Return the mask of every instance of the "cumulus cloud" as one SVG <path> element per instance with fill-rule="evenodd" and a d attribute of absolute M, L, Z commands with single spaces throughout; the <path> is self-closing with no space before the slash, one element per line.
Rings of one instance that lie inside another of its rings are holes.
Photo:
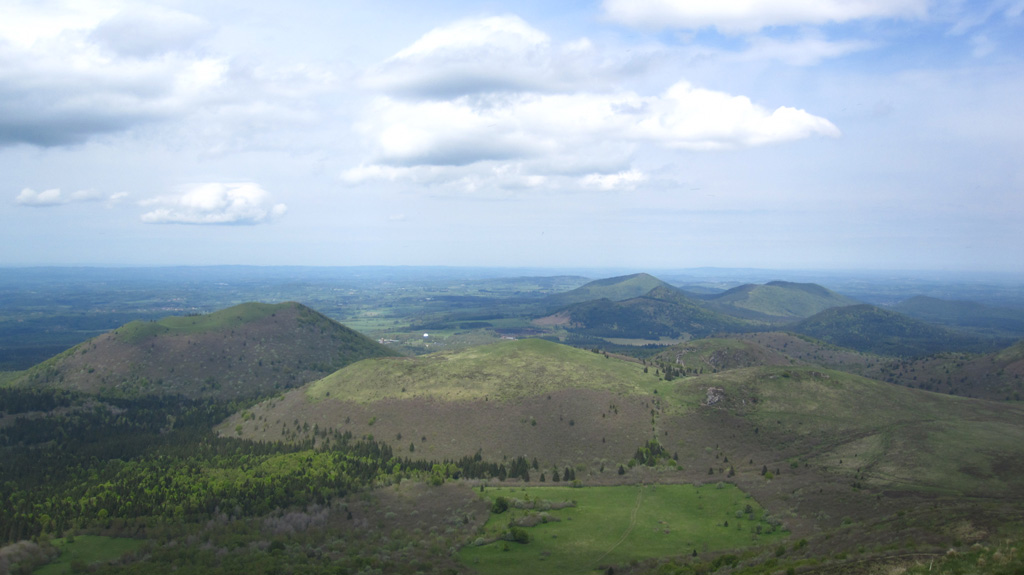
<path fill-rule="evenodd" d="M 812 115 L 803 110 L 783 106 L 771 111 L 755 104 L 748 97 L 731 95 L 721 92 L 696 88 L 685 82 L 680 82 L 671 87 L 662 97 L 649 100 L 648 113 L 636 120 L 630 131 L 638 136 L 660 141 L 672 147 L 695 150 L 714 150 L 756 146 L 804 138 L 816 135 L 839 137 L 839 129 L 827 119 Z"/>
<path fill-rule="evenodd" d="M 625 171 L 614 174 L 589 174 L 582 179 L 582 184 L 587 187 L 593 187 L 605 190 L 609 190 L 619 188 L 632 188 L 637 184 L 646 180 L 647 176 L 642 172 L 635 170 Z"/>
<path fill-rule="evenodd" d="M 768 27 L 781 26 L 818 25 L 874 18 L 921 18 L 927 14 L 927 0 L 817 0 L 809 2 L 805 0 L 718 0 L 711 2 L 703 0 L 604 0 L 604 8 L 609 17 L 626 25 L 658 29 L 667 28 L 697 29 L 714 28 L 727 33 L 749 33 Z"/>
<path fill-rule="evenodd" d="M 209 90 L 222 82 L 226 71 L 226 63 L 217 59 L 168 54 L 159 58 L 145 59 L 112 57 L 98 45 L 90 42 L 82 32 L 70 31 L 54 37 L 40 39 L 26 48 L 11 43 L 0 42 L 0 146 L 21 143 L 52 146 L 80 143 L 95 135 L 123 131 L 136 125 L 165 119 L 181 113 L 201 100 Z"/>
<path fill-rule="evenodd" d="M 740 60 L 776 60 L 792 66 L 808 66 L 815 65 L 824 60 L 841 57 L 853 53 L 871 49 L 877 47 L 875 42 L 857 40 L 837 41 L 830 41 L 817 34 L 808 34 L 801 38 L 789 41 L 766 37 L 755 37 L 750 40 L 750 47 L 735 57 Z"/>
<path fill-rule="evenodd" d="M 110 18 L 102 22 L 89 33 L 88 39 L 109 50 L 121 55 L 135 57 L 150 57 L 161 54 L 189 49 L 199 40 L 210 33 L 211 27 L 206 21 L 191 14 L 151 5 L 129 7 Z"/>
<path fill-rule="evenodd" d="M 287 210 L 286 204 L 271 205 L 269 193 L 254 183 L 204 183 L 195 185 L 180 195 L 162 197 L 144 201 L 142 205 L 157 207 L 141 216 L 142 222 L 168 224 L 236 224 L 249 225 L 269 222 L 283 215 Z"/>
<path fill-rule="evenodd" d="M 607 84 L 636 65 L 635 60 L 643 58 L 639 53 L 623 57 L 598 54 L 589 40 L 585 38 L 561 44 L 554 43 L 546 34 L 513 15 L 463 20 L 430 31 L 411 45 L 366 72 L 362 78 L 363 86 L 399 97 L 444 99 L 469 94 L 500 92 L 545 92 L 576 89 L 585 84 L 598 85 Z"/>
<path fill-rule="evenodd" d="M 287 68 L 268 66 L 206 52 L 199 44 L 215 31 L 208 22 L 192 14 L 142 3 L 114 2 L 65 4 L 64 2 L 15 4 L 17 8 L 0 20 L 0 147 L 22 144 L 51 147 L 80 144 L 98 136 L 121 133 L 156 123 L 169 123 L 181 131 L 165 134 L 165 138 L 183 137 L 193 146 L 198 139 L 206 150 L 294 145 L 282 137 L 278 128 L 313 123 L 308 101 L 337 83 L 330 72 L 299 64 Z M 275 138 L 260 137 L 275 130 Z"/>
<path fill-rule="evenodd" d="M 723 150 L 765 145 L 815 136 L 837 137 L 840 131 L 826 119 L 794 107 L 765 108 L 742 96 L 696 87 L 682 80 L 657 94 L 644 94 L 607 84 L 573 80 L 573 73 L 556 80 L 565 54 L 572 49 L 598 60 L 601 54 L 586 40 L 560 48 L 547 36 L 514 16 L 463 21 L 433 30 L 370 72 L 374 89 L 387 92 L 376 97 L 356 127 L 365 139 L 368 156 L 360 165 L 344 172 L 341 179 L 353 185 L 375 180 L 412 182 L 419 185 L 474 192 L 488 187 L 509 190 L 562 186 L 580 189 L 625 189 L 645 182 L 645 175 L 630 164 L 633 157 L 643 146 L 682 150 Z M 837 45 L 809 36 L 796 46 L 764 43 L 760 50 L 791 60 L 802 46 L 812 53 L 805 61 L 863 48 L 860 44 Z"/>
<path fill-rule="evenodd" d="M 76 202 L 97 201 L 103 199 L 101 194 L 93 191 L 85 190 L 76 191 L 65 196 L 60 189 L 50 189 L 38 192 L 30 188 L 24 188 L 15 199 L 15 203 L 19 205 L 34 207 L 51 207 Z"/>
<path fill-rule="evenodd" d="M 681 81 L 661 95 L 645 97 L 630 91 L 610 94 L 538 94 L 528 93 L 489 98 L 463 96 L 452 100 L 414 102 L 382 98 L 374 109 L 374 122 L 364 125 L 364 131 L 375 141 L 380 163 L 398 166 L 421 165 L 465 165 L 480 161 L 521 159 L 554 154 L 568 154 L 595 141 L 614 140 L 625 145 L 651 141 L 672 147 L 694 150 L 726 149 L 769 144 L 817 135 L 836 136 L 840 133 L 830 121 L 794 108 L 780 107 L 771 112 L 751 102 L 748 98 L 694 87 Z M 352 177 L 384 176 L 393 180 L 399 172 L 363 166 Z"/>

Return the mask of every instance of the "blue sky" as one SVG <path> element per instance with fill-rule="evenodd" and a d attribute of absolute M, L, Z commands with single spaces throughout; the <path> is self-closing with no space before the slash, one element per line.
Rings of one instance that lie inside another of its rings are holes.
<path fill-rule="evenodd" d="M 588 2 L 247 2 L 0 1 L 0 265 L 147 265 L 186 264 L 410 265 L 675 268 L 715 267 L 936 270 L 1024 272 L 1024 0 L 985 2 L 901 0 L 738 1 L 611 0 Z"/>

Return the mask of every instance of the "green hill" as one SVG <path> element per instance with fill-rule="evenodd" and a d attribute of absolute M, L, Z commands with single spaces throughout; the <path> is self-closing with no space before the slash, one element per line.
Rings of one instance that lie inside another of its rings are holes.
<path fill-rule="evenodd" d="M 707 299 L 705 305 L 714 310 L 740 318 L 781 322 L 789 322 L 810 317 L 827 309 L 855 305 L 859 302 L 815 284 L 774 281 L 763 285 L 747 284 Z"/>
<path fill-rule="evenodd" d="M 790 365 L 796 361 L 784 354 L 754 342 L 728 338 L 704 338 L 669 347 L 650 358 L 652 362 L 661 366 L 662 371 L 668 370 L 671 375 L 683 375 L 720 372 L 732 369 L 776 365 Z"/>
<path fill-rule="evenodd" d="M 567 316 L 567 327 L 573 333 L 602 338 L 627 338 L 656 340 L 661 337 L 674 338 L 698 338 L 721 332 L 749 331 L 755 324 L 710 310 L 673 287 L 665 285 L 655 288 L 643 296 L 623 301 L 600 300 L 581 303 L 570 306 L 560 314 Z"/>
<path fill-rule="evenodd" d="M 570 291 L 549 296 L 543 300 L 543 306 L 547 309 L 554 309 L 581 302 L 605 299 L 612 301 L 622 301 L 645 295 L 655 288 L 670 285 L 646 273 L 639 273 L 630 275 L 602 279 L 593 281 Z"/>
<path fill-rule="evenodd" d="M 253 397 L 304 384 L 360 359 L 393 354 L 387 348 L 300 304 L 291 302 L 278 304 L 246 303 L 206 315 L 174 316 L 151 322 L 135 321 L 78 345 L 26 371 L 15 381 L 15 385 L 52 386 L 91 393 L 105 393 L 125 396 L 170 394 L 228 399 Z"/>
<path fill-rule="evenodd" d="M 898 360 L 880 365 L 866 374 L 891 383 L 943 393 L 1000 401 L 1020 401 L 1024 395 L 1024 340 L 997 352 L 982 355 L 958 352 L 945 352 L 913 360 Z"/>
<path fill-rule="evenodd" d="M 943 351 L 979 351 L 990 350 L 994 344 L 993 340 L 956 332 L 942 327 L 929 324 L 908 316 L 869 305 L 863 304 L 852 306 L 828 309 L 788 328 L 793 331 L 813 337 L 830 344 L 879 355 L 908 357 L 929 355 Z"/>
<path fill-rule="evenodd" d="M 878 355 L 833 345 L 806 335 L 776 331 L 774 332 L 754 332 L 730 335 L 731 339 L 753 342 L 802 363 L 816 365 L 845 372 L 877 378 L 871 370 L 892 361 L 891 357 Z"/>
<path fill-rule="evenodd" d="M 1024 336 L 1024 310 L 992 307 L 969 301 L 951 301 L 925 296 L 917 296 L 901 302 L 892 307 L 893 310 L 921 320 L 939 324 L 950 327 L 967 328 L 977 332 L 999 336 L 1020 337 Z"/>
<path fill-rule="evenodd" d="M 1006 495 L 1024 490 L 1024 408 L 923 392 L 813 366 L 775 366 L 744 368 L 665 381 L 641 365 L 541 340 L 523 340 L 411 358 L 368 359 L 232 417 L 219 427 L 222 434 L 264 441 L 322 441 L 338 432 L 390 442 L 397 455 L 443 460 L 479 454 L 484 460 L 500 462 L 513 457 L 537 458 L 542 466 L 572 466 L 592 481 L 616 479 L 610 470 L 637 458 L 636 450 L 653 439 L 666 450 L 661 460 L 674 459 L 682 469 L 672 468 L 677 481 L 702 479 L 732 469 L 742 489 L 763 487 L 762 465 L 782 472 L 771 492 L 787 494 L 799 489 L 854 482 L 880 490 L 893 489 L 949 494 Z M 852 506 L 843 513 L 859 513 L 853 504 L 861 495 L 845 494 L 842 500 Z"/>

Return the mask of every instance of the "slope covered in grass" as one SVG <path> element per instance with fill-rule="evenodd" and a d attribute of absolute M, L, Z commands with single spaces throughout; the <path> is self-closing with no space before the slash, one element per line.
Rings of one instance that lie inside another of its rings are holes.
<path fill-rule="evenodd" d="M 788 365 L 796 362 L 785 354 L 752 341 L 727 338 L 704 338 L 669 347 L 650 358 L 655 363 L 683 374 L 709 373 L 731 369 L 772 365 Z"/>
<path fill-rule="evenodd" d="M 491 462 L 525 455 L 539 459 L 541 465 L 576 466 L 601 479 L 614 480 L 614 469 L 636 458 L 635 451 L 653 438 L 679 462 L 681 478 L 700 479 L 711 466 L 714 476 L 734 466 L 738 477 L 752 475 L 763 466 L 804 468 L 792 489 L 825 479 L 891 489 L 918 489 L 953 494 L 1008 494 L 1024 486 L 1024 441 L 1024 409 L 1015 406 L 934 394 L 809 365 L 762 366 L 680 377 L 668 382 L 637 364 L 540 340 L 524 340 L 420 357 L 373 359 L 354 364 L 321 380 L 233 416 L 220 427 L 221 433 L 268 441 L 303 441 L 334 432 L 373 437 L 390 443 L 401 456 L 452 460 L 478 453 Z M 729 466 L 717 458 L 724 450 L 734 458 Z"/>
<path fill-rule="evenodd" d="M 615 301 L 621 301 L 641 296 L 658 287 L 669 286 L 664 281 L 645 273 L 639 273 L 630 275 L 596 280 L 570 291 L 549 296 L 543 302 L 546 309 L 552 309 L 576 303 L 604 299 Z"/>
<path fill-rule="evenodd" d="M 815 284 L 775 281 L 762 285 L 748 284 L 734 288 L 714 297 L 706 299 L 705 306 L 720 312 L 747 319 L 782 321 L 794 321 L 807 318 L 830 308 L 855 305 L 859 302 Z"/>
<path fill-rule="evenodd" d="M 257 396 L 289 387 L 296 387 L 362 358 L 392 355 L 388 349 L 301 304 L 289 302 L 278 304 L 247 303 L 206 315 L 169 317 L 153 322 L 133 322 L 81 344 L 25 372 L 15 383 L 21 385 L 46 385 L 88 392 L 122 395 L 178 394 L 194 397 L 240 398 Z"/>
<path fill-rule="evenodd" d="M 358 363 L 312 383 L 306 392 L 312 399 L 321 399 L 329 396 L 364 403 L 391 398 L 426 398 L 450 401 L 491 400 L 506 401 L 574 388 L 612 391 L 618 393 L 647 393 L 656 386 L 657 378 L 643 372 L 642 367 L 634 363 L 611 359 L 602 355 L 538 339 L 529 339 L 497 343 L 453 352 L 444 352 L 413 358 L 382 358 Z"/>
<path fill-rule="evenodd" d="M 1024 396 L 1024 340 L 999 351 L 987 354 L 974 354 L 959 352 L 946 352 L 912 360 L 895 360 L 879 366 L 867 374 L 879 379 L 901 385 L 943 393 L 1000 401 L 1020 401 Z"/>
<path fill-rule="evenodd" d="M 939 326 L 929 324 L 905 315 L 864 304 L 839 308 L 832 308 L 815 315 L 789 328 L 793 331 L 819 339 L 831 344 L 880 355 L 897 356 L 922 356 L 945 351 L 982 351 L 991 349 L 998 342 L 956 332 Z"/>
<path fill-rule="evenodd" d="M 917 296 L 900 302 L 891 309 L 918 319 L 951 327 L 969 328 L 977 332 L 1001 336 L 1020 337 L 1024 336 L 1024 310 L 993 307 L 969 301 L 953 301 L 924 296 Z"/>
<path fill-rule="evenodd" d="M 607 300 L 591 301 L 570 306 L 567 310 L 570 330 L 585 335 L 604 338 L 626 338 L 647 339 L 691 337 L 695 338 L 704 337 L 720 332 L 747 331 L 755 324 L 710 310 L 671 286 L 660 286 L 641 297 L 618 302 Z"/>
<path fill-rule="evenodd" d="M 723 397 L 715 406 L 741 419 L 751 438 L 765 443 L 795 466 L 810 466 L 848 478 L 853 483 L 887 489 L 915 489 L 954 495 L 1007 496 L 1024 491 L 1024 407 L 962 398 L 903 388 L 842 372 L 804 366 L 745 369 L 679 380 L 685 382 L 663 394 L 666 401 L 674 403 L 673 393 L 681 393 L 680 402 L 693 395 L 690 386 L 721 388 Z"/>

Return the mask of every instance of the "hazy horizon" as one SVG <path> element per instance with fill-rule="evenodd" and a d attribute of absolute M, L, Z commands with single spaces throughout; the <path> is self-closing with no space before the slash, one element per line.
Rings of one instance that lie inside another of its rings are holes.
<path fill-rule="evenodd" d="M 928 274 L 980 273 L 1011 278 L 1024 275 L 1024 172 L 1018 154 L 1024 147 L 1024 2 L 934 2 L 921 1 L 719 3 L 604 0 L 555 4 L 539 2 L 272 2 L 58 2 L 8 2 L 0 29 L 0 166 L 6 182 L 0 197 L 0 266 L 177 266 L 181 265 L 426 266 L 657 271 L 704 268 Z"/>

